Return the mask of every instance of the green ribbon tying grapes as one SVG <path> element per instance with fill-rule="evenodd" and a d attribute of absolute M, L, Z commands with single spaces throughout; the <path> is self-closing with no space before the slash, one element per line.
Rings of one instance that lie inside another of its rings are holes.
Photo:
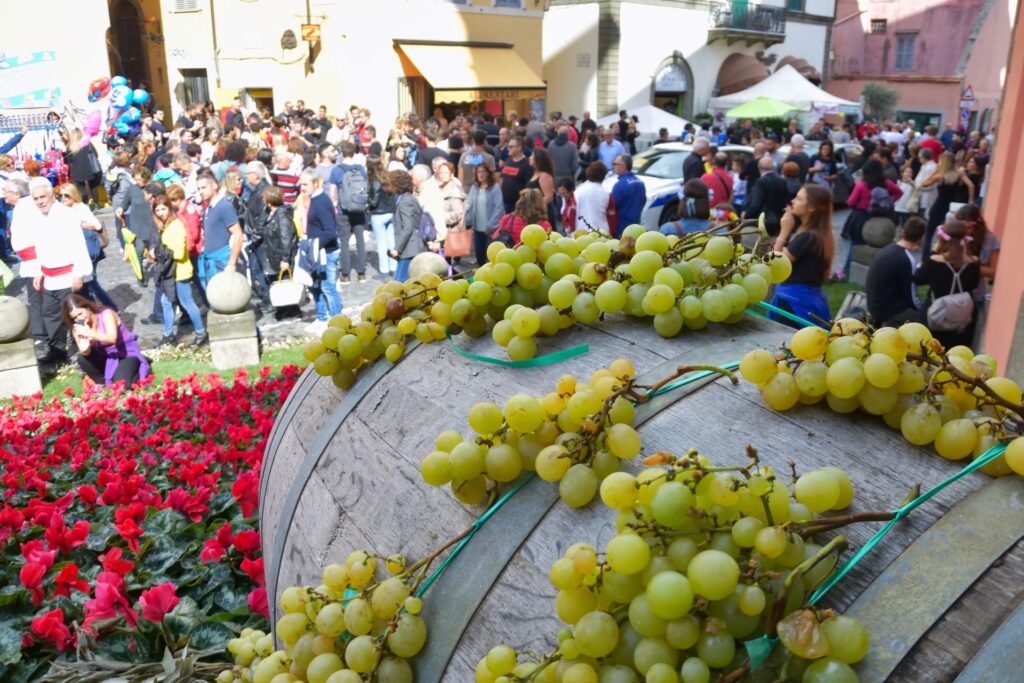
<path fill-rule="evenodd" d="M 756 305 L 761 308 L 791 321 L 799 324 L 804 327 L 817 326 L 817 323 L 814 323 L 783 309 L 766 302 L 760 300 Z M 765 317 L 753 312 L 749 307 L 746 312 L 753 313 L 761 317 Z"/>
<path fill-rule="evenodd" d="M 712 375 L 721 376 L 720 374 L 709 370 L 704 370 L 666 385 L 653 392 L 648 391 L 648 395 L 652 397 L 664 394 L 685 385 Z M 731 371 L 736 370 L 739 366 L 739 361 L 734 361 L 720 366 L 722 369 Z"/>
<path fill-rule="evenodd" d="M 422 597 L 440 576 L 451 562 L 455 559 L 476 533 L 509 499 L 537 476 L 534 472 L 525 477 L 499 499 L 480 517 L 474 521 L 469 532 L 430 576 L 424 582 L 416 592 L 416 597 Z"/>
<path fill-rule="evenodd" d="M 958 480 L 978 470 L 1001 456 L 1007 448 L 1006 442 L 994 446 L 961 470 L 892 512 L 895 516 L 880 529 L 835 573 L 810 596 L 807 603 L 813 605 L 829 591 L 869 554 L 872 549 L 888 534 L 895 525 L 912 511 Z M 744 643 L 748 656 L 751 671 L 755 671 L 764 665 L 778 641 L 767 636 L 762 637 Z"/>
<path fill-rule="evenodd" d="M 584 344 L 534 358 L 518 361 L 514 361 L 474 354 L 462 349 L 454 340 L 450 331 L 445 332 L 449 343 L 459 355 L 480 362 L 489 363 L 512 368 L 527 368 L 544 366 L 566 360 L 573 357 L 582 355 L 589 352 L 589 344 Z"/>

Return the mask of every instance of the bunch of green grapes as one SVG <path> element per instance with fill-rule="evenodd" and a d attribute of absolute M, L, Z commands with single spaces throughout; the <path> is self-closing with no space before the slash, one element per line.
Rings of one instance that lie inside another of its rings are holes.
<path fill-rule="evenodd" d="M 491 402 L 480 402 L 470 408 L 467 422 L 476 435 L 467 439 L 455 431 L 445 431 L 436 438 L 434 449 L 423 458 L 420 471 L 425 482 L 434 486 L 450 485 L 455 496 L 465 504 L 475 505 L 485 501 L 489 488 L 514 481 L 524 472 L 535 472 L 544 480 L 558 482 L 561 499 L 572 507 L 583 507 L 595 497 L 601 480 L 620 469 L 620 461 L 634 458 L 641 450 L 640 436 L 631 425 L 634 415 L 634 404 L 625 395 L 635 381 L 635 366 L 628 359 L 619 359 L 593 373 L 585 383 L 570 375 L 560 377 L 551 393 L 541 397 L 517 394 L 508 399 L 503 407 Z"/>
<path fill-rule="evenodd" d="M 343 562 L 324 567 L 321 585 L 313 589 L 308 586 L 292 586 L 282 592 L 280 603 L 284 613 L 275 625 L 276 636 L 284 645 L 284 650 L 275 650 L 273 636 L 256 631 L 230 641 L 228 649 L 235 658 L 235 666 L 218 675 L 217 683 L 291 683 L 302 681 L 309 683 L 412 683 L 414 676 L 408 660 L 418 654 L 425 644 L 427 633 L 425 622 L 419 615 L 423 601 L 414 595 L 414 588 L 423 578 L 423 563 L 409 567 L 402 556 L 378 557 L 363 551 L 355 551 Z M 387 577 L 375 582 L 379 564 L 386 566 Z"/>
<path fill-rule="evenodd" d="M 394 364 L 403 356 L 409 338 L 413 337 L 424 344 L 444 340 L 451 323 L 449 318 L 440 318 L 432 311 L 452 289 L 468 283 L 457 280 L 445 280 L 432 273 L 426 273 L 405 283 L 393 281 L 379 285 L 371 302 L 362 309 L 357 322 L 342 313 L 331 317 L 325 330 L 318 339 L 311 339 L 304 345 L 303 354 L 319 375 L 331 377 L 338 388 L 347 388 L 353 384 L 360 368 L 376 361 L 382 357 Z M 461 330 L 477 336 L 486 333 L 486 326 L 480 327 L 482 320 L 475 325 L 467 323 Z"/>
<path fill-rule="evenodd" d="M 785 671 L 771 680 L 828 683 L 858 681 L 853 666 L 869 653 L 869 635 L 858 620 L 805 606 L 805 598 L 831 574 L 836 558 L 832 548 L 818 546 L 803 528 L 824 521 L 814 513 L 845 508 L 853 501 L 853 488 L 846 472 L 832 467 L 806 472 L 789 491 L 770 469 L 754 465 L 746 468 L 715 467 L 707 458 L 693 451 L 663 467 L 651 467 L 634 475 L 621 471 L 608 476 L 599 488 L 602 501 L 617 512 L 616 534 L 601 551 L 586 543 L 573 544 L 551 567 L 549 577 L 556 591 L 555 612 L 567 626 L 558 634 L 558 647 L 543 659 L 499 644 L 476 665 L 475 683 L 509 683 L 520 681 L 554 683 L 708 683 L 743 666 L 745 641 L 777 633 L 781 643 L 769 665 Z"/>
<path fill-rule="evenodd" d="M 825 400 L 831 409 L 842 414 L 860 410 L 882 418 L 889 427 L 900 430 L 908 442 L 921 446 L 933 444 L 937 454 L 951 461 L 978 456 L 1000 441 L 1024 433 L 1024 411 L 1020 387 L 1008 378 L 996 376 L 996 359 L 960 345 L 945 351 L 924 325 L 917 323 L 874 329 L 855 319 L 838 320 L 830 331 L 814 326 L 797 331 L 779 355 L 759 348 L 746 354 L 740 362 L 740 373 L 746 380 L 760 387 L 766 404 L 774 410 L 786 411 L 798 404 L 813 404 Z M 996 476 L 1015 471 L 1024 474 L 1024 457 L 1014 455 L 1011 459 L 999 458 L 981 469 Z M 1024 442 L 1013 451 L 1024 450 Z M 1017 466 L 1011 471 L 1010 460 Z"/>
<path fill-rule="evenodd" d="M 745 226 L 737 224 L 715 229 L 727 234 L 691 233 L 682 238 L 646 231 L 639 225 L 628 226 L 619 240 L 594 232 L 580 232 L 571 238 L 548 232 L 536 224 L 524 228 L 520 244 L 511 249 L 496 241 L 488 249 L 488 262 L 473 271 L 445 279 L 430 272 L 402 283 L 390 282 L 377 286 L 373 300 L 362 309 L 357 322 L 344 315 L 333 316 L 321 336 L 306 343 L 303 354 L 320 376 L 330 376 L 339 388 L 349 388 L 361 368 L 382 358 L 394 363 L 403 357 L 410 337 L 426 344 L 445 339 L 448 333 L 479 337 L 490 331 L 494 340 L 507 350 L 510 360 L 524 360 L 537 356 L 537 337 L 552 336 L 578 322 L 589 325 L 608 315 L 621 314 L 650 318 L 658 334 L 672 338 L 685 329 L 700 330 L 710 322 L 738 323 L 747 307 L 766 298 L 770 284 L 785 281 L 792 270 L 789 260 L 780 254 L 751 254 L 735 242 Z"/>

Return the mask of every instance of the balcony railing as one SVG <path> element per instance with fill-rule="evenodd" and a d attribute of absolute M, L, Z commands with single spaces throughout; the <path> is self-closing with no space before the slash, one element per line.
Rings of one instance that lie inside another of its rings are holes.
<path fill-rule="evenodd" d="M 762 43 L 769 45 L 782 42 L 785 38 L 786 11 L 784 7 L 760 5 L 743 0 L 712 0 L 709 4 L 709 19 L 708 44 L 723 38 L 730 43 L 741 41 L 749 44 Z"/>

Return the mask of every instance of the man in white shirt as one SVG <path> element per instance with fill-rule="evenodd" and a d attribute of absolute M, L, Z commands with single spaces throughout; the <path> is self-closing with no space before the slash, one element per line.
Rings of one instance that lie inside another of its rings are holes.
<path fill-rule="evenodd" d="M 29 184 L 26 179 L 12 177 L 4 182 L 3 193 L 6 203 L 13 206 L 12 217 L 9 228 L 12 247 L 20 259 L 18 269 L 19 279 L 15 285 L 24 289 L 30 316 L 30 329 L 35 345 L 37 356 L 44 356 L 47 352 L 46 335 L 42 320 L 42 297 L 32 286 L 34 278 L 39 274 L 39 267 L 36 248 L 36 232 L 34 222 L 38 217 L 38 212 L 29 197 Z M 13 295 L 14 286 L 7 292 Z"/>
<path fill-rule="evenodd" d="M 87 281 L 91 280 L 93 269 L 81 227 L 81 219 L 72 209 L 56 202 L 53 187 L 46 178 L 35 178 L 28 184 L 32 200 L 39 213 L 35 218 L 35 224 L 39 273 L 33 277 L 33 287 L 42 294 L 42 319 L 49 348 L 41 363 L 60 362 L 66 359 L 68 331 L 63 321 L 62 306 L 65 298 L 73 292 L 80 292 Z"/>
<path fill-rule="evenodd" d="M 438 251 L 439 243 L 445 239 L 447 233 L 444 208 L 444 199 L 434 177 L 432 169 L 422 164 L 418 164 L 413 167 L 411 174 L 416 196 L 424 212 L 430 214 L 434 222 L 434 226 L 437 233 L 437 242 L 433 242 L 427 245 L 432 251 Z M 442 158 L 438 158 L 438 165 L 444 162 Z"/>
<path fill-rule="evenodd" d="M 937 187 L 933 185 L 926 188 L 922 188 L 922 184 L 934 174 L 937 168 L 937 164 L 932 158 L 931 150 L 926 149 L 922 149 L 918 152 L 921 163 L 920 169 L 914 180 L 915 187 L 919 189 L 919 214 L 926 215 L 928 210 L 937 197 Z"/>

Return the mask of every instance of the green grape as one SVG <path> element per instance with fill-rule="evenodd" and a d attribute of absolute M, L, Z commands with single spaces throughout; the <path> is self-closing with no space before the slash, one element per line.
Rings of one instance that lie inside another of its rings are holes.
<path fill-rule="evenodd" d="M 546 481 L 558 481 L 563 477 L 573 463 L 566 449 L 560 445 L 552 445 L 544 448 L 538 453 L 535 464 L 537 475 Z"/>
<path fill-rule="evenodd" d="M 627 604 L 644 591 L 641 575 L 626 576 L 605 568 L 602 573 L 602 593 L 614 602 Z"/>
<path fill-rule="evenodd" d="M 743 277 L 741 284 L 746 291 L 749 302 L 755 303 L 764 300 L 767 296 L 770 286 L 768 282 L 762 274 L 752 272 Z"/>
<path fill-rule="evenodd" d="M 919 403 L 908 409 L 903 415 L 900 422 L 900 428 L 903 435 L 909 442 L 915 445 L 923 446 L 933 442 L 940 430 L 942 425 L 940 414 L 930 403 Z"/>
<path fill-rule="evenodd" d="M 494 403 L 490 402 L 478 402 L 472 406 L 468 412 L 468 422 L 470 427 L 479 434 L 486 435 L 497 433 L 504 424 L 504 415 L 501 407 Z"/>
<path fill-rule="evenodd" d="M 709 683 L 711 679 L 711 673 L 708 664 L 698 657 L 689 657 L 684 662 L 681 668 L 681 683 Z"/>
<path fill-rule="evenodd" d="M 354 635 L 363 635 L 368 633 L 372 627 L 373 623 L 373 612 L 368 601 L 361 598 L 354 598 L 345 606 L 344 615 L 345 630 Z"/>
<path fill-rule="evenodd" d="M 801 393 L 810 397 L 822 397 L 828 392 L 827 379 L 828 366 L 822 361 L 818 360 L 804 361 L 795 372 L 794 376 L 797 386 Z"/>
<path fill-rule="evenodd" d="M 754 546 L 757 552 L 767 558 L 772 559 L 779 557 L 785 551 L 787 542 L 786 537 L 786 533 L 779 527 L 774 526 L 761 529 L 757 534 Z"/>
<path fill-rule="evenodd" d="M 514 361 L 525 360 L 535 357 L 537 349 L 535 340 L 531 337 L 515 336 L 508 344 L 508 354 L 510 359 Z"/>
<path fill-rule="evenodd" d="M 606 547 L 606 559 L 613 570 L 622 574 L 629 575 L 635 574 L 644 569 L 650 559 L 651 551 L 644 539 L 634 534 L 618 534 L 610 540 Z"/>
<path fill-rule="evenodd" d="M 453 479 L 451 486 L 452 491 L 457 500 L 467 505 L 478 505 L 483 501 L 487 494 L 487 486 L 486 479 L 482 476 L 478 476 L 470 480 L 457 479 Z"/>
<path fill-rule="evenodd" d="M 656 252 L 650 251 L 638 251 L 631 259 L 629 265 L 633 280 L 638 283 L 648 284 L 652 282 L 655 274 L 663 265 L 662 256 Z"/>
<path fill-rule="evenodd" d="M 556 281 L 573 272 L 573 259 L 569 255 L 562 253 L 554 253 L 546 260 L 544 269 L 547 276 Z"/>
<path fill-rule="evenodd" d="M 316 629 L 320 633 L 332 637 L 337 637 L 345 630 L 344 619 L 344 611 L 341 603 L 329 603 L 322 608 L 317 615 L 315 622 Z"/>
<path fill-rule="evenodd" d="M 722 322 L 730 315 L 731 311 L 730 303 L 725 293 L 717 289 L 711 289 L 704 292 L 700 298 L 703 314 L 709 322 Z"/>
<path fill-rule="evenodd" d="M 819 360 L 824 357 L 828 344 L 828 331 L 816 326 L 810 326 L 797 331 L 790 340 L 790 351 L 801 360 L 808 361 Z"/>
<path fill-rule="evenodd" d="M 554 336 L 561 328 L 561 315 L 555 307 L 550 305 L 545 305 L 536 310 L 540 319 L 540 325 L 538 334 L 542 336 Z"/>
<path fill-rule="evenodd" d="M 391 577 L 378 584 L 371 597 L 371 608 L 377 617 L 384 620 L 389 620 L 398 612 L 410 594 L 410 587 L 400 577 Z"/>
<path fill-rule="evenodd" d="M 662 637 L 650 638 L 644 637 L 636 646 L 634 650 L 634 666 L 640 674 L 646 676 L 647 672 L 657 663 L 662 663 L 674 668 L 678 665 L 679 652 Z"/>
<path fill-rule="evenodd" d="M 833 477 L 839 488 L 839 495 L 837 500 L 830 509 L 835 510 L 842 510 L 849 506 L 853 500 L 854 492 L 851 481 L 847 473 L 838 467 L 830 466 L 819 468 L 818 471 L 826 473 Z"/>
<path fill-rule="evenodd" d="M 555 560 L 549 572 L 549 578 L 556 589 L 561 590 L 566 590 L 580 586 L 583 580 L 583 576 L 577 572 L 573 561 L 565 557 Z"/>
<path fill-rule="evenodd" d="M 678 683 L 678 675 L 674 667 L 662 662 L 657 662 L 647 672 L 645 679 L 645 683 Z"/>
<path fill-rule="evenodd" d="M 766 596 L 763 590 L 759 586 L 753 585 L 749 585 L 742 588 L 738 597 L 738 608 L 744 615 L 751 616 L 758 616 L 764 611 L 766 604 Z"/>
<path fill-rule="evenodd" d="M 482 474 L 485 466 L 486 453 L 482 446 L 473 442 L 462 442 L 454 447 L 449 455 L 449 460 L 453 478 L 466 480 L 474 478 Z"/>
<path fill-rule="evenodd" d="M 585 247 L 582 252 L 582 255 L 587 262 L 592 263 L 607 264 L 611 256 L 611 250 L 606 244 L 598 242 L 593 242 Z"/>
<path fill-rule="evenodd" d="M 645 315 L 643 311 L 643 300 L 649 287 L 649 285 L 638 283 L 629 286 L 626 292 L 626 301 L 623 309 L 627 315 L 638 317 L 642 317 Z M 644 252 L 648 254 L 653 252 Z"/>
<path fill-rule="evenodd" d="M 820 470 L 813 470 L 800 476 L 794 487 L 794 496 L 798 502 L 804 505 L 810 510 L 818 513 L 833 509 L 839 499 L 840 493 L 839 485 L 836 479 L 831 473 Z"/>
<path fill-rule="evenodd" d="M 869 383 L 865 384 L 858 394 L 857 399 L 861 406 L 867 413 L 880 416 L 884 415 L 893 409 L 898 403 L 900 396 L 896 390 L 892 387 L 883 389 L 875 386 Z"/>
<path fill-rule="evenodd" d="M 503 287 L 508 287 L 514 281 L 516 273 L 516 267 L 506 263 L 499 262 L 492 265 L 491 274 L 494 284 Z"/>
<path fill-rule="evenodd" d="M 315 362 L 319 356 L 326 352 L 326 347 L 319 339 L 310 339 L 303 345 L 303 357 L 309 362 Z"/>
<path fill-rule="evenodd" d="M 491 286 L 484 282 L 478 281 L 474 281 L 469 287 L 466 292 L 466 298 L 475 306 L 485 306 L 490 303 L 492 296 L 492 291 Z"/>
<path fill-rule="evenodd" d="M 741 548 L 752 548 L 755 546 L 757 534 L 765 525 L 760 519 L 753 517 L 742 517 L 734 523 L 731 529 L 731 535 L 734 542 Z"/>
<path fill-rule="evenodd" d="M 328 652 L 315 656 L 306 668 L 306 679 L 308 683 L 326 683 L 331 675 L 344 668 L 344 664 L 341 658 L 333 652 Z"/>
<path fill-rule="evenodd" d="M 1007 446 L 1004 456 L 1006 463 L 1012 471 L 1018 474 L 1024 475 L 1024 437 L 1017 437 L 1011 441 Z M 979 444 L 981 440 L 979 437 Z"/>
<path fill-rule="evenodd" d="M 742 315 L 748 304 L 748 300 L 746 291 L 740 284 L 731 283 L 724 286 L 722 290 L 728 300 L 730 307 L 730 311 L 732 315 Z M 731 321 L 727 319 L 728 322 L 733 322 Z"/>
<path fill-rule="evenodd" d="M 710 600 L 720 600 L 732 594 L 738 582 L 739 572 L 739 567 L 735 559 L 723 552 L 716 550 L 705 550 L 700 552 L 690 561 L 687 572 L 692 589 L 698 594 Z"/>
<path fill-rule="evenodd" d="M 792 262 L 784 254 L 776 252 L 768 264 L 771 270 L 772 284 L 779 284 L 786 281 L 792 272 Z"/>
<path fill-rule="evenodd" d="M 539 316 L 533 308 L 520 307 L 513 315 L 510 321 L 515 334 L 521 337 L 532 337 L 538 332 L 540 325 L 540 320 Z"/>
<path fill-rule="evenodd" d="M 714 236 L 707 241 L 701 254 L 712 266 L 723 266 L 731 260 L 735 252 L 735 246 L 731 238 L 723 236 Z"/>
<path fill-rule="evenodd" d="M 414 677 L 412 669 L 410 665 L 405 659 L 394 657 L 386 657 L 379 663 L 376 673 L 378 683 L 413 683 Z M 327 683 L 338 683 L 337 681 L 328 679 Z"/>
<path fill-rule="evenodd" d="M 881 353 L 889 357 L 896 363 L 902 363 L 906 358 L 908 347 L 907 343 L 900 334 L 897 329 L 890 327 L 882 327 L 873 332 L 870 347 L 871 354 Z"/>
<path fill-rule="evenodd" d="M 626 290 L 622 283 L 613 280 L 609 280 L 599 285 L 595 293 L 595 302 L 599 309 L 604 313 L 617 313 L 624 309 L 626 302 Z"/>
<path fill-rule="evenodd" d="M 706 663 L 709 667 L 721 669 L 727 667 L 735 655 L 735 640 L 732 635 L 726 631 L 716 632 L 705 630 L 698 640 L 696 647 L 697 656 Z"/>
<path fill-rule="evenodd" d="M 664 633 L 666 641 L 673 647 L 679 650 L 685 650 L 693 647 L 696 643 L 702 631 L 702 626 L 699 618 L 691 614 L 687 614 L 678 619 L 670 621 L 666 624 L 665 633 Z"/>
<path fill-rule="evenodd" d="M 631 474 L 626 472 L 615 472 L 604 478 L 600 485 L 600 494 L 603 502 L 611 509 L 618 510 L 630 508 L 637 500 L 636 478 Z"/>
<path fill-rule="evenodd" d="M 516 336 L 510 321 L 504 320 L 499 320 L 494 326 L 492 330 L 492 337 L 499 346 L 508 347 L 510 343 Z"/>
<path fill-rule="evenodd" d="M 653 279 L 653 285 L 664 285 L 669 287 L 673 293 L 673 297 L 679 296 L 685 286 L 685 281 L 683 275 L 678 271 L 671 267 L 663 267 L 657 271 Z"/>
<path fill-rule="evenodd" d="M 548 234 L 541 225 L 534 224 L 525 226 L 520 236 L 520 241 L 533 249 L 537 249 L 541 244 L 548 240 Z"/>
<path fill-rule="evenodd" d="M 645 251 L 653 251 L 659 254 L 664 254 L 669 248 L 668 240 L 666 236 L 657 231 L 647 231 L 637 237 L 635 246 L 636 252 Z"/>
<path fill-rule="evenodd" d="M 841 615 L 836 615 L 819 624 L 822 633 L 828 640 L 830 645 L 828 656 L 848 664 L 855 664 L 867 656 L 870 648 L 870 641 L 869 634 L 863 623 L 854 618 Z"/>
<path fill-rule="evenodd" d="M 827 348 L 825 361 L 831 366 L 841 358 L 850 357 L 862 360 L 867 357 L 868 353 L 863 341 L 860 337 L 840 337 L 832 339 L 829 343 Z"/>
<path fill-rule="evenodd" d="M 425 623 L 419 615 L 403 614 L 399 618 L 395 629 L 387 638 L 387 646 L 392 653 L 403 658 L 413 657 L 421 650 L 426 640 L 427 632 Z"/>
<path fill-rule="evenodd" d="M 577 296 L 577 292 L 576 283 L 568 279 L 562 279 L 553 283 L 548 291 L 548 300 L 551 305 L 560 310 L 565 310 L 570 309 Z"/>
<path fill-rule="evenodd" d="M 466 299 L 460 299 L 452 305 L 451 314 L 454 323 L 462 327 L 467 327 L 480 315 L 478 310 L 471 302 Z"/>
<path fill-rule="evenodd" d="M 921 353 L 925 348 L 926 343 L 932 339 L 932 335 L 926 326 L 920 323 L 911 322 L 901 325 L 898 329 L 900 336 L 906 344 L 908 353 Z"/>
<path fill-rule="evenodd" d="M 504 411 L 504 419 L 508 426 L 520 433 L 528 433 L 536 430 L 544 420 L 545 413 L 539 400 L 527 394 L 514 394 L 506 403 Z"/>
<path fill-rule="evenodd" d="M 606 432 L 606 444 L 610 451 L 616 456 L 621 459 L 631 459 L 637 456 L 641 449 L 641 438 L 634 428 L 627 424 L 613 424 Z"/>
<path fill-rule="evenodd" d="M 572 305 L 572 314 L 575 319 L 583 324 L 591 324 L 597 321 L 601 315 L 601 311 L 595 301 L 594 295 L 588 292 L 583 292 L 577 296 Z"/>
<path fill-rule="evenodd" d="M 960 418 L 949 421 L 942 425 L 935 439 L 935 449 L 940 456 L 948 460 L 959 460 L 971 455 L 978 441 L 979 433 L 972 419 Z"/>
<path fill-rule="evenodd" d="M 439 325 L 446 327 L 451 326 L 454 320 L 452 313 L 452 308 L 450 304 L 442 301 L 437 301 L 431 308 L 430 312 L 431 320 Z"/>
<path fill-rule="evenodd" d="M 778 372 L 762 387 L 762 393 L 765 403 L 774 410 L 782 412 L 791 409 L 799 401 L 800 393 L 795 377 L 787 372 Z"/>
<path fill-rule="evenodd" d="M 599 683 L 596 670 L 588 663 L 584 662 L 577 662 L 568 665 L 562 674 L 561 683 Z"/>
<path fill-rule="evenodd" d="M 453 280 L 443 280 L 440 284 L 437 289 L 438 296 L 442 302 L 452 304 L 462 296 L 462 289 L 459 281 Z"/>
<path fill-rule="evenodd" d="M 501 676 L 511 673 L 517 663 L 517 656 L 515 650 L 508 646 L 504 645 L 500 645 L 493 648 L 488 652 L 483 661 L 486 667 L 490 673 L 496 676 Z"/>
<path fill-rule="evenodd" d="M 578 508 L 585 506 L 593 499 L 597 491 L 598 483 L 597 476 L 589 465 L 581 464 L 576 464 L 569 468 L 559 483 L 559 493 L 562 500 L 571 507 Z"/>
<path fill-rule="evenodd" d="M 654 284 L 648 290 L 643 300 L 642 305 L 645 313 L 649 315 L 653 315 L 667 311 L 675 306 L 675 295 L 672 289 L 668 285 Z"/>
<path fill-rule="evenodd" d="M 540 286 L 544 274 L 540 267 L 533 263 L 524 263 L 518 267 L 516 278 L 519 285 L 525 289 L 530 290 L 535 289 Z"/>
<path fill-rule="evenodd" d="M 289 613 L 284 615 L 278 620 L 275 630 L 281 641 L 287 644 L 295 643 L 307 629 L 309 625 L 309 620 L 305 613 Z"/>
<path fill-rule="evenodd" d="M 380 650 L 371 636 L 365 635 L 359 635 L 348 642 L 345 651 L 345 662 L 349 668 L 357 673 L 368 673 L 374 669 L 380 657 Z"/>
<path fill-rule="evenodd" d="M 860 406 L 859 400 L 856 396 L 849 398 L 839 398 L 830 393 L 826 394 L 826 401 L 832 411 L 839 413 L 849 413 L 857 410 Z"/>
<path fill-rule="evenodd" d="M 275 652 L 261 660 L 253 672 L 253 679 L 254 683 L 270 683 L 275 676 L 289 672 L 289 663 L 284 652 Z M 234 680 L 233 675 L 225 678 L 229 683 Z M 222 679 L 218 676 L 218 682 Z"/>
<path fill-rule="evenodd" d="M 594 610 L 597 605 L 596 595 L 584 586 L 558 591 L 555 601 L 556 614 L 562 621 L 570 625 L 574 625 L 586 614 Z"/>
<path fill-rule="evenodd" d="M 318 375 L 326 377 L 334 375 L 340 368 L 340 362 L 338 357 L 335 353 L 329 352 L 324 352 L 314 361 L 314 370 Z"/>
<path fill-rule="evenodd" d="M 614 617 L 604 611 L 593 611 L 583 616 L 577 622 L 574 629 L 574 639 L 581 653 L 587 657 L 600 658 L 609 655 L 614 649 L 617 643 L 619 635 L 619 627 Z"/>
<path fill-rule="evenodd" d="M 854 670 L 847 664 L 831 657 L 826 657 L 815 661 L 808 666 L 803 676 L 802 683 L 859 683 L 859 678 Z"/>
<path fill-rule="evenodd" d="M 667 311 L 654 315 L 653 326 L 656 332 L 663 338 L 672 338 L 679 334 L 685 323 L 683 316 L 675 306 L 672 306 Z"/>
<path fill-rule="evenodd" d="M 888 355 L 881 353 L 873 353 L 864 360 L 863 368 L 866 380 L 873 386 L 884 389 L 895 385 L 900 378 L 900 371 L 896 361 Z"/>
<path fill-rule="evenodd" d="M 608 414 L 609 421 L 613 424 L 628 424 L 632 423 L 635 413 L 635 407 L 633 403 L 624 397 L 620 396 L 614 400 Z"/>
<path fill-rule="evenodd" d="M 505 443 L 501 443 L 490 447 L 487 451 L 484 467 L 484 472 L 491 481 L 504 483 L 515 480 L 522 471 L 522 462 L 519 452 L 513 447 Z"/>
<path fill-rule="evenodd" d="M 739 367 L 740 374 L 749 382 L 758 386 L 766 384 L 779 371 L 773 353 L 763 349 L 755 349 L 745 354 L 741 359 Z"/>
<path fill-rule="evenodd" d="M 703 319 L 703 307 L 700 299 L 694 295 L 690 294 L 682 297 L 679 301 L 678 308 L 683 315 L 685 320 L 689 321 L 694 320 L 699 320 Z"/>
<path fill-rule="evenodd" d="M 684 483 L 677 480 L 662 484 L 654 494 L 650 501 L 654 518 L 658 523 L 675 530 L 691 529 L 695 527 L 696 521 L 690 514 L 690 510 L 694 503 L 694 495 Z"/>
<path fill-rule="evenodd" d="M 610 475 L 619 473 L 620 467 L 620 461 L 608 450 L 602 449 L 595 454 L 590 464 L 596 475 L 599 481 L 602 481 Z"/>
<path fill-rule="evenodd" d="M 329 326 L 322 334 L 321 337 L 322 346 L 321 353 L 327 348 L 336 349 L 337 345 L 344 333 L 338 328 Z"/>
<path fill-rule="evenodd" d="M 829 392 L 836 397 L 842 399 L 854 398 L 865 384 L 865 379 L 863 363 L 858 359 L 850 357 L 844 357 L 831 364 L 828 370 L 826 379 Z"/>
<path fill-rule="evenodd" d="M 651 610 L 659 617 L 666 620 L 677 619 L 688 613 L 694 603 L 694 595 L 687 577 L 680 573 L 673 571 L 663 571 L 654 576 L 647 585 L 646 594 Z"/>

